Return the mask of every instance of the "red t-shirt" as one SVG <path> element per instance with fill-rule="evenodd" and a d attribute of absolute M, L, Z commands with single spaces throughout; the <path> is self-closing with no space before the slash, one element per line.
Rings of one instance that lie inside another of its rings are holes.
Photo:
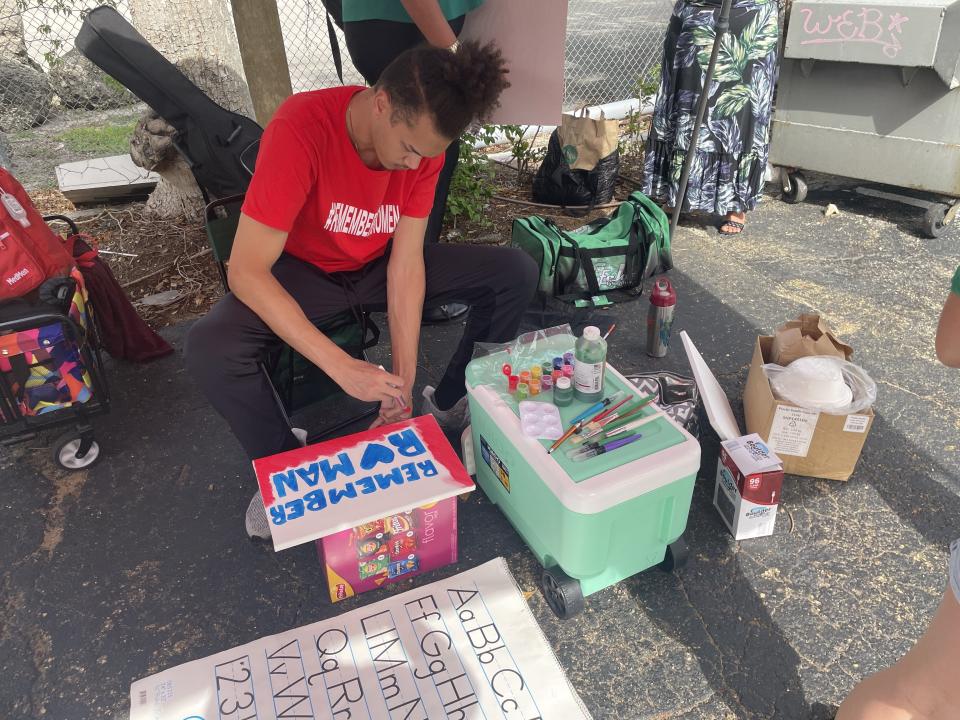
<path fill-rule="evenodd" d="M 401 216 L 427 217 L 432 208 L 437 178 L 445 157 L 425 158 L 416 170 L 372 170 L 363 163 L 350 140 L 346 126 L 346 104 L 362 87 L 338 87 L 292 95 L 280 106 L 263 134 L 256 162 L 256 168 L 241 211 L 249 217 L 272 228 L 289 232 L 284 251 L 330 272 L 358 269 L 382 255 Z"/>

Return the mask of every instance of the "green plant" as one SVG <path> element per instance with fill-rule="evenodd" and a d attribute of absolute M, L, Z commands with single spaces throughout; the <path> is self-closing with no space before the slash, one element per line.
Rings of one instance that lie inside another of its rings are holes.
<path fill-rule="evenodd" d="M 639 160 L 643 158 L 644 146 L 641 134 L 646 124 L 644 120 L 644 108 L 654 99 L 659 87 L 661 72 L 661 65 L 654 65 L 636 79 L 633 89 L 633 96 L 638 99 L 638 106 L 630 111 L 625 118 L 626 126 L 621 133 L 618 144 L 618 148 L 622 158 Z"/>
<path fill-rule="evenodd" d="M 70 129 L 56 136 L 56 140 L 62 142 L 73 152 L 96 156 L 105 156 L 129 153 L 129 142 L 135 128 L 135 123 L 78 127 Z"/>
<path fill-rule="evenodd" d="M 461 138 L 459 160 L 452 177 L 447 201 L 445 219 L 455 228 L 461 219 L 478 224 L 482 227 L 488 227 L 493 224 L 484 211 L 494 192 L 492 180 L 493 169 L 486 157 L 476 146 L 493 142 L 495 129 L 491 126 L 483 126 L 478 129 L 466 132 Z"/>
<path fill-rule="evenodd" d="M 641 100 L 641 104 L 645 104 L 645 101 L 654 97 L 658 91 L 661 78 L 662 69 L 661 65 L 657 64 L 647 69 L 644 74 L 637 79 L 634 89 L 636 96 Z"/>
<path fill-rule="evenodd" d="M 517 186 L 522 186 L 527 175 L 532 173 L 532 167 L 542 159 L 545 153 L 545 149 L 533 147 L 541 128 L 539 126 L 531 139 L 527 140 L 525 134 L 529 126 L 511 125 L 504 125 L 500 127 L 510 145 L 511 158 L 515 161 L 517 172 Z"/>

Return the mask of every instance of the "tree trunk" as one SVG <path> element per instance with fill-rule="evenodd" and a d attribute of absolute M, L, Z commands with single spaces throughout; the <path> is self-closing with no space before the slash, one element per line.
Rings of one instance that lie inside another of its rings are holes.
<path fill-rule="evenodd" d="M 132 22 L 136 29 L 168 59 L 176 64 L 185 75 L 220 105 L 230 110 L 252 117 L 253 108 L 243 71 L 229 0 L 128 0 Z M 146 204 L 148 212 L 162 218 L 188 217 L 197 218 L 202 214 L 202 197 L 190 171 L 168 141 L 169 127 L 149 111 L 140 121 L 131 144 L 131 154 L 137 163 L 160 174 L 161 181 Z"/>

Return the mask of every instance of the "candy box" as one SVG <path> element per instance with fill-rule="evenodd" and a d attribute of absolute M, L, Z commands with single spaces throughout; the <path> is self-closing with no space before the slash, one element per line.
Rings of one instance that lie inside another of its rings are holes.
<path fill-rule="evenodd" d="M 472 480 L 432 415 L 427 415 L 253 461 L 276 551 L 315 540 L 328 577 L 331 599 L 335 601 L 457 561 L 456 497 L 475 488 Z"/>
<path fill-rule="evenodd" d="M 394 522 L 396 515 L 383 519 L 386 529 L 397 528 L 398 534 L 387 532 L 383 539 L 358 540 L 360 528 L 348 529 L 317 540 L 318 553 L 326 571 L 331 600 L 335 602 L 400 579 L 407 579 L 420 573 L 435 569 L 456 561 L 458 552 L 457 535 L 457 499 L 453 497 L 402 513 L 403 522 Z M 382 551 L 373 556 L 357 557 L 358 541 L 365 549 L 382 542 Z"/>

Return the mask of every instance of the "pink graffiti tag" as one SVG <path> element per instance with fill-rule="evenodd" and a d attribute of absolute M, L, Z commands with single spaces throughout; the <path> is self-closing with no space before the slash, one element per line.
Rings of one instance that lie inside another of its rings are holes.
<path fill-rule="evenodd" d="M 827 44 L 857 42 L 880 45 L 884 54 L 889 58 L 894 59 L 902 48 L 898 35 L 903 33 L 903 24 L 909 21 L 908 17 L 896 12 L 889 14 L 875 7 L 861 7 L 858 13 L 854 14 L 854 10 L 847 10 L 838 15 L 827 15 L 826 22 L 813 18 L 814 10 L 810 8 L 800 8 L 800 12 L 804 15 L 803 33 L 808 36 L 800 41 L 801 45 Z M 887 22 L 886 30 L 884 26 L 885 18 Z"/>

